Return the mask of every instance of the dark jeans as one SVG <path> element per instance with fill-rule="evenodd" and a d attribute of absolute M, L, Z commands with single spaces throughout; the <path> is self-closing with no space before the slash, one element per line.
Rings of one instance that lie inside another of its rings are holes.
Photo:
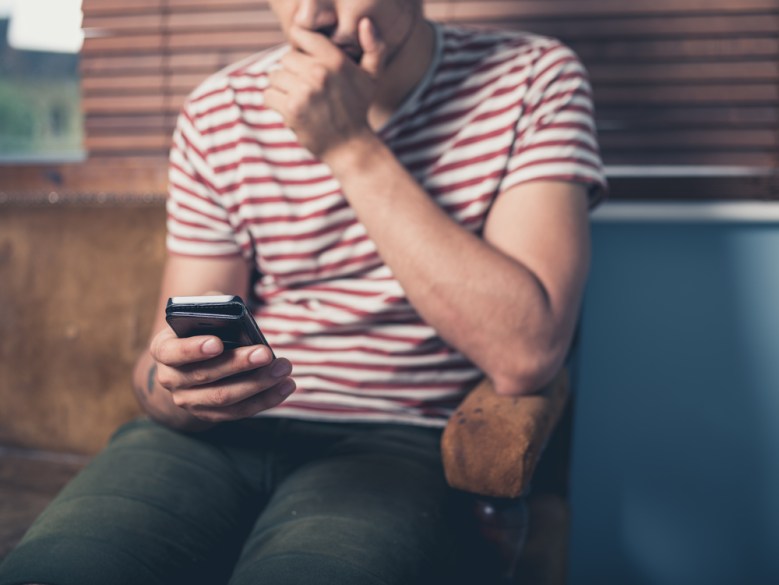
<path fill-rule="evenodd" d="M 440 431 L 400 425 L 316 423 L 268 418 L 227 424 L 197 436 L 177 433 L 144 419 L 123 426 L 100 455 L 51 503 L 0 568 L 0 584 L 43 583 L 54 585 L 202 585 L 318 584 L 404 584 L 446 582 L 441 570 L 451 566 L 451 533 L 445 512 L 448 490 L 443 475 L 439 449 Z"/>

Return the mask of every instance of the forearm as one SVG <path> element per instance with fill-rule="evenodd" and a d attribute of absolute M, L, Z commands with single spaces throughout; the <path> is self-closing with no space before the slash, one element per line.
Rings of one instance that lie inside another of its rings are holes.
<path fill-rule="evenodd" d="M 189 432 L 203 431 L 214 425 L 195 417 L 183 409 L 175 405 L 169 391 L 160 385 L 156 378 L 156 363 L 148 351 L 144 351 L 137 361 L 133 373 L 133 391 L 140 406 L 148 416 L 159 423 L 174 429 Z"/>
<path fill-rule="evenodd" d="M 326 160 L 339 180 L 352 207 L 376 244 L 381 255 L 403 287 L 410 301 L 421 315 L 445 340 L 465 354 L 491 378 L 499 390 L 508 393 L 521 393 L 534 390 L 555 372 L 568 343 L 569 333 L 565 325 L 572 307 L 558 307 L 539 279 L 529 268 L 460 226 L 443 211 L 378 140 L 365 135 L 359 143 L 332 153 Z"/>

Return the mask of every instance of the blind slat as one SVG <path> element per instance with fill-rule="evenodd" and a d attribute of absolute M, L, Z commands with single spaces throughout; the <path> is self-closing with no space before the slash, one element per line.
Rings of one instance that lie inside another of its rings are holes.
<path fill-rule="evenodd" d="M 161 53 L 144 55 L 105 55 L 100 53 L 82 54 L 80 68 L 83 82 L 94 76 L 106 75 L 110 76 L 132 74 L 140 72 L 161 71 L 163 63 L 163 57 Z"/>
<path fill-rule="evenodd" d="M 137 53 L 158 54 L 162 52 L 165 45 L 165 36 L 162 34 L 145 34 L 141 35 L 114 35 L 102 37 L 86 38 L 82 50 L 82 54 L 87 56 L 92 55 L 101 55 L 116 54 L 125 55 Z"/>
<path fill-rule="evenodd" d="M 257 0 L 166 0 L 169 10 L 174 11 L 183 11 L 195 9 L 203 9 L 216 11 L 238 9 L 244 9 L 261 8 L 270 11 L 267 1 Z"/>
<path fill-rule="evenodd" d="M 612 62 L 619 63 L 668 62 L 672 63 L 681 61 L 741 60 L 745 58 L 765 58 L 779 55 L 779 40 L 776 36 L 717 39 L 659 39 L 626 41 L 582 42 L 570 43 L 572 47 L 585 62 Z"/>
<path fill-rule="evenodd" d="M 111 134 L 109 133 L 127 134 L 149 132 L 165 132 L 170 122 L 169 117 L 157 113 L 145 115 L 127 115 L 123 116 L 115 115 L 106 116 L 92 115 L 85 122 L 85 127 L 88 135 Z"/>
<path fill-rule="evenodd" d="M 533 18 L 519 17 L 513 14 L 505 14 L 493 19 L 481 18 L 477 20 L 469 20 L 467 24 L 495 28 L 504 28 L 508 26 L 513 28 L 530 30 L 536 33 L 562 37 L 570 40 L 591 39 L 602 41 L 613 39 L 681 37 L 689 38 L 714 37 L 720 38 L 735 35 L 747 36 L 752 35 L 773 36 L 779 27 L 779 14 L 759 13 L 757 14 L 697 14 L 693 16 L 616 16 L 597 18 L 590 17 L 570 18 Z"/>
<path fill-rule="evenodd" d="M 779 86 L 773 83 L 753 84 L 715 84 L 684 86 L 667 84 L 663 86 L 610 86 L 604 85 L 596 86 L 595 98 L 598 103 L 608 105 L 625 103 L 644 104 L 667 104 L 669 107 L 676 104 L 697 104 L 701 105 L 730 103 L 747 104 L 776 104 L 779 100 Z"/>
<path fill-rule="evenodd" d="M 114 113 L 123 114 L 146 113 L 158 113 L 164 110 L 166 101 L 165 96 L 160 93 L 153 94 L 134 96 L 121 95 L 99 96 L 91 96 L 87 95 L 82 98 L 82 106 L 87 116 L 94 114 L 103 114 Z"/>
<path fill-rule="evenodd" d="M 779 136 L 771 129 L 667 129 L 653 130 L 629 133 L 618 131 L 604 131 L 600 133 L 601 146 L 608 148 L 619 148 L 650 149 L 667 148 L 669 144 L 673 144 L 676 148 L 687 148 L 696 147 L 706 151 L 715 150 L 727 150 L 731 148 L 744 148 L 758 150 L 769 150 L 777 147 L 779 143 Z"/>
<path fill-rule="evenodd" d="M 670 16 L 675 14 L 740 13 L 775 11 L 779 8 L 779 0 L 673 0 L 637 1 L 627 2 L 620 0 L 526 0 L 519 2 L 512 0 L 454 1 L 451 6 L 451 17 L 458 20 L 475 21 L 487 18 L 512 18 L 534 16 L 555 16 L 575 17 L 590 16 L 609 17 L 617 15 L 647 15 L 666 14 Z"/>
<path fill-rule="evenodd" d="M 263 48 L 283 42 L 283 37 L 280 31 L 274 30 L 269 31 L 257 30 L 235 31 L 226 30 L 221 31 L 190 33 L 174 33 L 169 35 L 168 42 L 168 48 L 171 53 L 190 50 L 202 51 L 203 46 L 218 47 L 222 50 L 234 50 L 238 48 L 246 48 L 254 51 L 258 51 Z"/>
<path fill-rule="evenodd" d="M 693 127 L 728 126 L 748 128 L 755 127 L 779 127 L 779 109 L 771 106 L 737 106 L 733 105 L 717 106 L 677 106 L 672 108 L 660 106 L 643 106 L 618 104 L 614 106 L 599 105 L 596 111 L 600 128 L 618 127 L 626 131 L 636 128 L 650 128 L 671 127 L 676 128 Z"/>
<path fill-rule="evenodd" d="M 592 78 L 596 79 L 599 84 L 643 84 L 660 85 L 667 83 L 690 82 L 689 83 L 718 81 L 722 83 L 733 83 L 747 80 L 772 82 L 779 81 L 779 61 L 765 59 L 721 62 L 665 63 L 661 64 L 653 63 L 634 64 L 602 63 L 589 64 L 587 68 Z"/>
<path fill-rule="evenodd" d="M 266 28 L 274 30 L 278 29 L 277 19 L 267 10 L 255 9 L 253 10 L 223 10 L 216 12 L 173 12 L 168 18 L 168 26 L 173 32 L 183 31 L 225 29 L 229 30 Z"/>
<path fill-rule="evenodd" d="M 82 89 L 86 95 L 109 94 L 134 93 L 150 93 L 148 92 L 160 93 L 164 91 L 166 82 L 164 74 L 131 75 L 117 76 L 90 77 L 82 81 Z"/>
<path fill-rule="evenodd" d="M 85 13 L 82 24 L 87 36 L 91 36 L 99 34 L 105 34 L 109 32 L 118 33 L 138 33 L 145 34 L 154 31 L 161 31 L 163 24 L 163 16 L 161 12 L 151 12 L 153 13 L 131 14 L 98 15 L 90 13 Z"/>
<path fill-rule="evenodd" d="M 128 150 L 128 140 L 131 140 L 132 148 L 135 151 L 163 151 L 169 148 L 171 140 L 170 136 L 164 135 L 161 132 L 153 134 L 140 133 L 134 134 L 89 135 L 85 138 L 85 146 L 88 151 L 110 152 L 120 154 Z"/>
<path fill-rule="evenodd" d="M 134 0 L 130 1 L 124 0 L 82 0 L 82 12 L 86 15 L 121 14 L 146 13 L 149 14 L 158 13 L 163 9 L 165 4 L 168 0 Z"/>

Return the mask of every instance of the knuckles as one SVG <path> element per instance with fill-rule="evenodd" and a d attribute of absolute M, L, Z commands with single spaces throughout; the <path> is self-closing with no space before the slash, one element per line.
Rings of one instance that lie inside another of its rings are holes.
<path fill-rule="evenodd" d="M 171 391 L 172 402 L 178 407 L 189 411 L 198 417 L 211 422 L 220 422 L 212 417 L 218 416 L 223 417 L 232 402 L 230 392 L 225 388 L 216 388 L 208 393 L 207 398 L 194 401 L 191 393 Z"/>
<path fill-rule="evenodd" d="M 339 74 L 343 74 L 347 68 L 349 66 L 353 65 L 351 59 L 341 52 L 337 53 L 339 54 L 333 56 L 332 61 L 332 65 L 334 70 Z"/>
<path fill-rule="evenodd" d="M 149 347 L 149 353 L 156 361 L 161 363 L 165 363 L 165 355 L 164 348 L 165 342 L 167 338 L 162 336 L 162 334 L 157 334 L 152 340 Z"/>
<path fill-rule="evenodd" d="M 314 88 L 321 90 L 325 89 L 329 85 L 330 71 L 323 65 L 318 63 L 311 66 L 310 77 Z"/>
<path fill-rule="evenodd" d="M 157 367 L 156 377 L 161 386 L 170 391 L 174 388 L 174 378 L 170 369 L 166 367 Z"/>
<path fill-rule="evenodd" d="M 187 409 L 189 405 L 188 402 L 182 394 L 175 392 L 171 392 L 171 398 L 175 406 L 180 408 Z"/>
<path fill-rule="evenodd" d="M 193 414 L 202 420 L 212 423 L 219 423 L 243 419 L 251 417 L 256 414 L 274 405 L 265 404 L 265 401 L 248 400 L 241 403 L 222 407 L 199 405 L 191 407 L 190 410 Z"/>
<path fill-rule="evenodd" d="M 223 408 L 233 403 L 232 397 L 228 389 L 224 387 L 218 387 L 210 391 L 208 395 L 207 402 L 205 406 L 215 408 Z"/>
<path fill-rule="evenodd" d="M 283 401 L 284 397 L 276 392 L 262 392 L 250 398 L 237 402 L 233 402 L 233 397 L 228 387 L 212 389 L 206 399 L 201 399 L 196 402 L 192 402 L 189 394 L 172 393 L 174 403 L 179 407 L 184 409 L 203 421 L 211 423 L 220 423 L 248 418 L 275 406 Z"/>
<path fill-rule="evenodd" d="M 302 90 L 302 91 L 288 96 L 286 106 L 287 110 L 295 114 L 298 114 L 305 109 L 305 105 L 307 101 L 307 96 L 308 92 L 306 90 Z"/>
<path fill-rule="evenodd" d="M 197 386 L 204 384 L 210 381 L 210 377 L 207 371 L 200 369 L 196 369 L 189 373 L 188 377 L 188 381 L 190 385 Z"/>

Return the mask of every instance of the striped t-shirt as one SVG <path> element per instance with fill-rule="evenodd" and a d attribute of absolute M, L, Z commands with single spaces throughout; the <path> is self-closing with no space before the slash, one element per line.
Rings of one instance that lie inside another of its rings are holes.
<path fill-rule="evenodd" d="M 171 156 L 167 243 L 170 253 L 206 257 L 242 255 L 253 267 L 254 315 L 277 355 L 291 359 L 298 388 L 284 403 L 262 415 L 344 421 L 381 421 L 443 426 L 456 405 L 481 374 L 463 355 L 446 344 L 418 315 L 347 202 L 329 168 L 301 146 L 278 114 L 263 105 L 263 90 L 268 84 L 267 74 L 289 48 L 283 46 L 260 53 L 211 77 L 192 94 L 180 116 Z M 585 183 L 597 194 L 604 183 L 593 124 L 591 94 L 585 72 L 573 52 L 555 40 L 528 34 L 475 31 L 436 25 L 436 51 L 428 72 L 378 134 L 431 197 L 465 229 L 480 234 L 491 204 L 500 193 L 521 183 L 545 178 Z"/>

